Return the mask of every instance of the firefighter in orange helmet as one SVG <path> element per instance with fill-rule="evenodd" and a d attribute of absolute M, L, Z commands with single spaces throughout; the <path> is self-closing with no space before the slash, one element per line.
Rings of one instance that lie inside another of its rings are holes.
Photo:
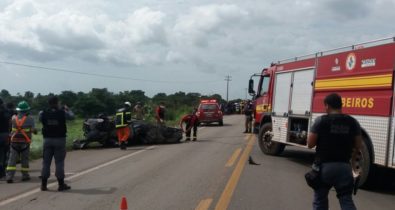
<path fill-rule="evenodd" d="M 120 147 L 121 151 L 126 149 L 127 142 L 131 133 L 131 131 L 129 125 L 131 121 L 131 115 L 132 117 L 131 110 L 131 103 L 129 102 L 125 102 L 123 108 L 119 109 L 116 114 L 115 125 L 116 123 L 116 131 Z"/>
<path fill-rule="evenodd" d="M 184 141 L 190 141 L 191 133 L 192 129 L 193 131 L 193 137 L 192 141 L 196 141 L 197 139 L 197 128 L 199 124 L 199 122 L 198 118 L 196 114 L 197 110 L 198 109 L 194 108 L 193 112 L 182 117 L 181 121 L 180 122 L 180 126 L 184 131 L 186 135 L 186 140 Z M 183 124 L 185 124 L 185 131 L 183 128 Z"/>

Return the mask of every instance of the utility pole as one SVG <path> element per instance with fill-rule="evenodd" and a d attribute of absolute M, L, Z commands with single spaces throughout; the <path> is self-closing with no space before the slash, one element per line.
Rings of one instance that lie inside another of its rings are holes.
<path fill-rule="evenodd" d="M 248 88 L 245 88 L 245 100 L 247 100 Z"/>
<path fill-rule="evenodd" d="M 232 80 L 230 75 L 228 75 L 225 77 L 225 81 L 227 81 L 227 86 L 226 97 L 226 101 L 229 102 L 228 100 L 229 90 L 229 82 Z"/>

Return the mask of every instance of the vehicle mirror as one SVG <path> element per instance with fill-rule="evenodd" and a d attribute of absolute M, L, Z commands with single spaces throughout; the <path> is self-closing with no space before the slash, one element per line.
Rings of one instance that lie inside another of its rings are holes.
<path fill-rule="evenodd" d="M 249 81 L 248 87 L 248 91 L 250 95 L 255 95 L 254 86 L 254 81 L 255 80 L 251 79 Z"/>

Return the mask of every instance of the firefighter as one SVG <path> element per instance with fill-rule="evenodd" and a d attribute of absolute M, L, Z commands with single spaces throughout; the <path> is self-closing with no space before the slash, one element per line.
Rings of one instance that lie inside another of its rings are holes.
<path fill-rule="evenodd" d="M 252 131 L 253 112 L 253 106 L 249 99 L 247 100 L 244 107 L 245 123 L 245 129 L 244 133 L 251 133 Z"/>
<path fill-rule="evenodd" d="M 156 116 L 157 124 L 160 125 L 165 125 L 165 113 L 166 109 L 164 103 L 165 102 L 160 102 L 159 106 L 156 109 L 156 113 L 155 111 L 156 115 L 154 116 Z"/>
<path fill-rule="evenodd" d="M 185 129 L 186 138 L 185 141 L 190 141 L 191 133 L 192 128 L 193 130 L 193 137 L 192 141 L 196 141 L 197 139 L 197 129 L 199 122 L 197 114 L 196 116 L 197 109 L 195 108 L 192 113 L 187 115 L 183 116 L 180 122 L 180 126 L 183 130 L 183 126 L 184 122 L 186 124 Z"/>
<path fill-rule="evenodd" d="M 137 102 L 137 104 L 135 105 L 133 110 L 135 114 L 135 118 L 138 120 L 144 120 L 144 109 L 141 103 L 142 102 Z"/>
<path fill-rule="evenodd" d="M 71 187 L 64 182 L 65 175 L 64 168 L 64 162 L 66 154 L 66 137 L 67 129 L 66 120 L 69 119 L 69 120 L 74 118 L 74 115 L 70 109 L 65 105 L 61 108 L 60 108 L 57 96 L 51 96 L 48 101 L 49 107 L 39 113 L 39 119 L 43 126 L 42 131 L 44 141 L 43 144 L 43 158 L 41 176 L 42 181 L 41 186 L 42 191 L 47 191 L 47 181 L 50 176 L 50 171 L 52 159 L 54 158 L 56 167 L 55 171 L 55 175 L 57 179 L 58 183 L 58 191 L 62 191 L 71 189 Z"/>
<path fill-rule="evenodd" d="M 11 122 L 12 112 L 6 108 L 1 98 L 0 100 L 0 179 L 1 179 L 6 176 L 5 175 L 6 169 L 7 154 L 9 150 L 9 141 L 8 141 Z"/>
<path fill-rule="evenodd" d="M 21 162 L 22 181 L 26 181 L 30 180 L 29 169 L 29 160 L 30 146 L 32 135 L 32 133 L 36 134 L 35 123 L 33 118 L 29 114 L 30 106 L 26 101 L 22 101 L 18 103 L 16 110 L 17 114 L 12 116 L 12 129 L 10 137 L 10 151 L 7 169 L 7 173 L 6 177 L 7 183 L 13 183 L 13 179 L 16 171 L 16 164 L 20 156 Z"/>
<path fill-rule="evenodd" d="M 126 149 L 127 142 L 131 132 L 129 125 L 131 121 L 131 103 L 127 101 L 126 103 L 125 101 L 123 108 L 119 109 L 116 114 L 116 120 L 115 118 L 116 127 L 116 131 L 120 147 L 121 151 Z"/>

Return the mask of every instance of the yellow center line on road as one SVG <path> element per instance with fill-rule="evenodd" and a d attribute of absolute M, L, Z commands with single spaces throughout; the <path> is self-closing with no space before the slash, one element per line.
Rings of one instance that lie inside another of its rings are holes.
<path fill-rule="evenodd" d="M 202 200 L 199 204 L 195 209 L 196 210 L 205 210 L 209 209 L 210 206 L 213 200 L 214 199 L 209 198 L 209 199 Z"/>
<path fill-rule="evenodd" d="M 230 158 L 227 162 L 225 166 L 226 167 L 232 167 L 236 161 L 240 154 L 242 150 L 243 149 L 239 148 L 237 149 L 236 149 Z"/>
<path fill-rule="evenodd" d="M 215 208 L 215 210 L 224 210 L 228 208 L 230 202 L 233 195 L 235 189 L 240 178 L 242 172 L 254 145 L 255 141 L 255 139 L 254 135 L 250 134 L 248 136 L 248 141 L 247 145 L 242 154 L 230 178 L 224 190 L 221 195 L 217 204 Z"/>

